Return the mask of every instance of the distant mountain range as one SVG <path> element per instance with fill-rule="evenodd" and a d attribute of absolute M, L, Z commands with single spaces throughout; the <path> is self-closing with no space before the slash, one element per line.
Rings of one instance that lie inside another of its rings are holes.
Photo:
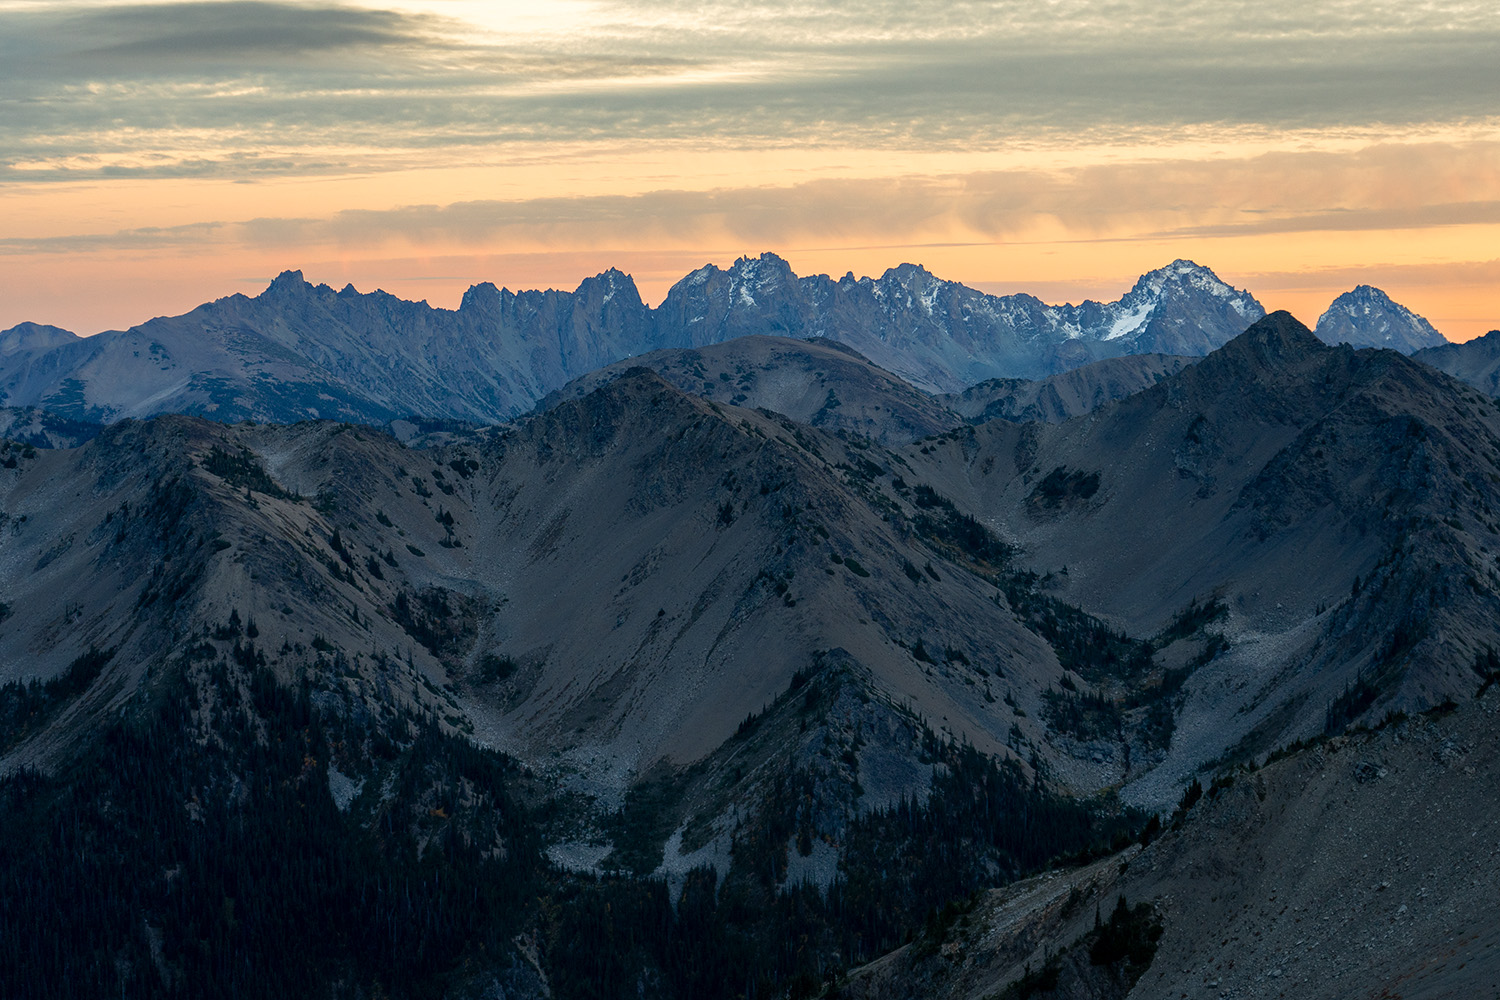
<path fill-rule="evenodd" d="M 0 403 L 95 423 L 167 413 L 286 423 L 313 418 L 376 424 L 414 417 L 497 423 L 528 411 L 549 393 L 603 366 L 664 349 L 697 349 L 751 334 L 824 339 L 842 344 L 924 392 L 957 393 L 990 379 L 1041 379 L 1103 359 L 1148 354 L 1201 357 L 1226 342 L 1265 313 L 1252 294 L 1226 285 L 1208 269 L 1181 259 L 1145 275 L 1118 302 L 1052 306 L 1026 294 L 994 296 L 937 278 L 919 266 L 903 265 L 875 278 L 797 277 L 779 256 L 764 254 L 721 269 L 710 264 L 682 278 L 654 311 L 643 303 L 631 278 L 613 269 L 585 281 L 574 291 L 509 292 L 487 283 L 469 288 L 457 310 L 439 309 L 386 294 L 310 285 L 295 271 L 285 272 L 257 297 L 229 296 L 186 313 L 87 338 L 29 322 L 0 333 Z M 1364 285 L 1340 299 L 1319 328 L 1323 338 L 1410 348 L 1432 343 L 1431 326 Z"/>

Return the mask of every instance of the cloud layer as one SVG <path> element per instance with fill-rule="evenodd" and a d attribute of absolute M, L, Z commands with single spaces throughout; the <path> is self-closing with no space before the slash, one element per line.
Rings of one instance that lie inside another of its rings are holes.
<path fill-rule="evenodd" d="M 1500 106 L 1500 7 L 1469 2 L 1267 3 L 1034 2 L 606 3 L 585 8 L 570 33 L 506 32 L 448 15 L 467 10 L 461 3 L 394 4 L 390 7 L 235 1 L 90 5 L 33 3 L 0 5 L 0 105 L 0 178 L 35 180 L 125 171 L 137 175 L 267 174 L 390 168 L 435 155 L 463 157 L 503 143 L 675 141 L 718 145 L 831 144 L 862 148 L 1000 148 L 1021 143 L 1149 141 L 1189 129 L 1248 130 L 1411 128 L 1434 122 L 1490 121 Z"/>
<path fill-rule="evenodd" d="M 1270 153 L 1243 159 L 1161 159 L 1048 170 L 987 171 L 948 175 L 814 180 L 798 184 L 700 190 L 666 189 L 639 194 L 485 200 L 348 209 L 317 217 L 264 217 L 58 236 L 0 238 L 0 253 L 30 254 L 214 245 L 365 247 L 377 245 L 468 247 L 515 244 L 551 249 L 584 245 L 691 244 L 791 247 L 844 242 L 910 245 L 921 240 L 1023 241 L 1043 228 L 1060 228 L 1080 239 L 1168 240 L 1177 238 L 1416 229 L 1500 223 L 1500 142 L 1382 145 L 1348 152 Z"/>
<path fill-rule="evenodd" d="M 198 302 L 254 275 L 323 260 L 360 285 L 436 274 L 426 260 L 477 269 L 494 260 L 571 288 L 579 267 L 660 259 L 656 281 L 686 261 L 770 248 L 837 271 L 919 259 L 971 283 L 1018 280 L 1099 295 L 1081 281 L 1122 281 L 1180 255 L 1269 276 L 1287 288 L 1377 266 L 1436 288 L 1445 275 L 1468 282 L 1462 322 L 1500 325 L 1492 250 L 1500 231 L 1500 6 L 1480 0 L 806 0 L 186 0 L 0 0 L 0 258 L 0 328 L 27 317 L 95 329 L 124 321 L 103 294 L 71 315 L 41 308 L 80 284 L 115 287 L 149 310 L 170 281 L 174 303 Z"/>

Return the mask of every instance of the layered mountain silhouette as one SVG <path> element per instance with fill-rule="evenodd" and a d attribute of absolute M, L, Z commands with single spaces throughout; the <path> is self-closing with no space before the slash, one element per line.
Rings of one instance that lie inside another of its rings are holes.
<path fill-rule="evenodd" d="M 943 394 L 937 398 L 972 424 L 998 418 L 1019 422 L 1040 421 L 1057 423 L 1091 411 L 1104 403 L 1130 396 L 1193 363 L 1194 358 L 1172 355 L 1144 354 L 1104 360 L 1041 379 L 990 379 L 957 393 Z"/>
<path fill-rule="evenodd" d="M 876 278 L 797 277 L 782 258 L 765 253 L 722 269 L 709 264 L 680 280 L 657 309 L 647 308 L 629 277 L 614 269 L 584 281 L 575 291 L 511 292 L 486 283 L 469 288 L 457 310 L 437 309 L 390 295 L 310 285 L 295 271 L 284 272 L 259 297 L 229 296 L 184 314 L 86 338 L 30 322 L 0 333 L 0 402 L 91 422 L 174 413 L 285 423 L 306 419 L 336 419 L 377 425 L 410 417 L 490 424 L 513 418 L 572 380 L 611 364 L 663 349 L 695 349 L 754 335 L 824 339 L 844 345 L 924 392 L 958 393 L 987 380 L 1038 380 L 1106 359 L 1143 355 L 1204 356 L 1264 314 L 1254 296 L 1223 283 L 1208 269 L 1182 259 L 1145 275 L 1118 302 L 1052 306 L 1028 295 L 993 296 L 938 278 L 916 265 L 901 265 Z M 1444 342 L 1429 324 L 1367 285 L 1338 298 L 1318 326 L 1323 339 L 1412 351 Z M 1052 419 L 1077 412 L 1076 390 L 1042 390 L 1049 402 L 999 403 L 991 415 L 1049 414 Z"/>
<path fill-rule="evenodd" d="M 565 400 L 581 398 L 638 367 L 649 368 L 682 391 L 722 403 L 776 412 L 810 426 L 855 433 L 883 443 L 910 441 L 944 431 L 963 421 L 939 400 L 869 362 L 851 348 L 834 341 L 751 335 L 696 349 L 665 349 L 609 365 L 572 381 L 542 399 L 537 408 L 550 410 Z"/>
<path fill-rule="evenodd" d="M 797 278 L 782 259 L 766 253 L 758 259 L 742 259 L 727 271 L 708 265 L 675 284 L 660 308 L 667 328 L 678 330 L 691 347 L 750 333 L 827 337 L 848 344 L 875 363 L 927 391 L 954 391 L 991 377 L 1041 377 L 1104 358 L 1137 353 L 1206 354 L 1264 314 L 1251 294 L 1236 290 L 1199 265 L 1181 260 L 1143 276 L 1125 296 L 1113 304 L 1087 301 L 1077 306 L 1049 306 L 1029 295 L 992 296 L 937 278 L 917 265 L 902 265 L 877 278 Z"/>
<path fill-rule="evenodd" d="M 1136 395 L 1059 426 L 997 422 L 950 434 L 944 444 L 908 455 L 916 474 L 1018 543 L 1035 572 L 1051 574 L 1059 596 L 1137 634 L 1155 634 L 1188 602 L 1221 601 L 1230 648 L 1219 663 L 1183 689 L 1204 715 L 1201 727 L 1174 740 L 1172 752 L 1207 758 L 1243 746 L 1264 748 L 1322 724 L 1338 700 L 1401 710 L 1427 705 L 1438 690 L 1456 697 L 1473 681 L 1471 666 L 1486 647 L 1492 586 L 1485 584 L 1495 523 L 1496 408 L 1467 387 L 1395 352 L 1328 348 L 1286 313 L 1276 313 L 1212 355 Z"/>
<path fill-rule="evenodd" d="M 1447 344 L 1422 350 L 1413 355 L 1418 360 L 1480 389 L 1493 397 L 1500 396 L 1500 331 L 1491 331 L 1485 335 L 1463 343 Z"/>
<path fill-rule="evenodd" d="M 904 264 L 877 279 L 797 277 L 782 259 L 768 253 L 724 270 L 708 265 L 679 281 L 655 311 L 644 306 L 630 277 L 611 269 L 570 292 L 509 292 L 484 283 L 468 290 L 458 310 L 436 309 L 389 295 L 309 285 L 295 270 L 282 274 L 259 297 L 229 296 L 184 314 L 86 338 L 27 323 L 0 334 L 0 401 L 11 406 L 39 406 L 71 418 L 99 422 L 171 412 L 285 423 L 306 419 L 334 419 L 376 424 L 412 416 L 496 423 L 528 410 L 547 393 L 604 365 L 662 348 L 695 348 L 723 342 L 747 333 L 826 338 L 845 344 L 922 390 L 956 391 L 989 377 L 1041 377 L 1107 357 L 1149 352 L 1201 355 L 1223 343 L 1263 313 L 1254 298 L 1221 282 L 1209 270 L 1182 260 L 1145 276 L 1118 302 L 1053 307 L 1027 295 L 989 296 Z"/>
<path fill-rule="evenodd" d="M 299 677 L 315 667 L 306 646 L 313 633 L 364 661 L 415 669 L 445 692 L 491 654 L 516 665 L 503 699 L 442 708 L 533 759 L 586 753 L 615 761 L 616 795 L 657 756 L 690 762 L 724 741 L 821 650 L 843 649 L 889 702 L 917 706 L 987 752 L 1003 752 L 1010 724 L 1081 786 L 1141 780 L 1141 801 L 1169 794 L 1183 774 L 1243 742 L 1248 753 L 1317 731 L 1345 692 L 1370 691 L 1344 705 L 1350 721 L 1463 693 L 1495 619 L 1486 550 L 1494 530 L 1490 479 L 1497 414 L 1455 381 L 1394 353 L 1327 348 L 1291 317 L 1278 312 L 1205 359 L 1080 419 L 1052 426 L 993 421 L 887 451 L 862 434 L 833 436 L 783 416 L 693 397 L 641 367 L 513 427 L 440 449 L 408 451 L 386 435 L 325 424 L 239 429 L 175 418 L 111 428 L 81 448 L 18 457 L 4 505 L 10 524 L 10 620 L 0 636 L 13 669 L 46 679 L 88 648 L 115 649 L 139 671 L 167 668 L 157 630 L 211 630 L 232 611 L 258 622 L 268 642 L 304 645 L 271 661 Z M 1038 601 L 1057 601 L 1141 639 L 1167 634 L 1190 606 L 1218 604 L 1228 644 L 1202 673 L 1235 683 L 1188 682 L 1173 753 L 1171 783 L 1151 784 L 1151 740 L 1130 725 L 1082 744 L 1047 740 L 1041 698 L 1068 670 L 1123 697 L 1154 674 L 1112 676 L 1034 621 Z M 187 518 L 182 552 L 166 553 L 159 518 Z M 148 629 L 136 615 L 154 616 L 164 590 L 174 593 L 172 618 Z M 58 631 L 57 607 L 91 608 L 86 623 Z M 1028 716 L 993 708 L 999 677 Z M 752 343 L 760 352 L 802 347 L 769 339 Z M 1049 583 L 1031 597 L 1028 573 Z"/>
<path fill-rule="evenodd" d="M 1219 898 L 1193 879 L 1227 869 L 1225 839 L 1284 858 L 1291 812 L 1326 833 L 1346 782 L 1379 782 L 1386 760 L 1415 788 L 1427 763 L 1460 802 L 1456 760 L 1487 774 L 1500 624 L 1500 408 L 1427 357 L 1482 381 L 1486 342 L 1404 353 L 1333 345 L 1184 261 L 1148 274 L 1119 303 L 1052 307 L 1025 296 L 989 297 L 905 266 L 876 279 L 798 278 L 774 256 L 691 273 L 652 311 L 618 271 L 566 293 L 473 288 L 454 312 L 280 277 L 267 291 L 87 340 L 30 324 L 0 335 L 0 369 L 13 410 L 0 454 L 0 930 L 0 994 L 77 980 L 78 992 L 538 996 L 991 995 L 1053 977 L 1081 996 L 1120 996 L 1143 979 L 1159 939 L 1177 969 L 1221 952 Z M 1281 860 L 1223 890 L 1245 907 L 1297 875 Z M 1339 932 L 1362 941 L 1394 918 L 1362 903 Z M 1065 857 L 1070 867 L 980 906 L 977 890 L 1009 884 Z M 1345 759 L 1366 726 L 1380 730 L 1379 758 Z M 1349 820 L 1382 837 L 1368 795 Z M 411 446 L 375 426 L 420 414 L 444 419 L 402 423 Z M 1347 881 L 1354 850 L 1325 854 Z M 1431 735 L 1456 710 L 1469 728 Z M 1494 967 L 1476 944 L 1473 978 Z"/>

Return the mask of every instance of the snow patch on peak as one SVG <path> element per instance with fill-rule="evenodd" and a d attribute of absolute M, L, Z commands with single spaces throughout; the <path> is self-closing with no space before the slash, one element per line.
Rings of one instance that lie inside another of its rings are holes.
<path fill-rule="evenodd" d="M 768 281 L 774 281 L 790 273 L 790 267 L 785 260 L 774 254 L 768 252 L 761 254 L 760 258 L 742 257 L 737 259 L 731 269 L 732 273 L 745 280 L 756 280 L 763 285 Z"/>
<path fill-rule="evenodd" d="M 920 300 L 924 310 L 929 316 L 933 314 L 936 300 L 942 288 L 942 282 L 933 282 L 921 293 Z"/>
<path fill-rule="evenodd" d="M 1127 336 L 1140 330 L 1148 321 L 1157 304 L 1156 301 L 1148 300 L 1117 316 L 1108 330 L 1101 339 L 1105 341 L 1113 341 Z"/>

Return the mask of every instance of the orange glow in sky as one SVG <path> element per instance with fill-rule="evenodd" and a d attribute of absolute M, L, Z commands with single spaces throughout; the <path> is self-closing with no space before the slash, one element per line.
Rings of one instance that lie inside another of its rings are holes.
<path fill-rule="evenodd" d="M 1373 283 L 1459 341 L 1500 326 L 1500 95 L 1490 59 L 1500 38 L 1500 13 L 1459 2 L 1369 2 L 1319 13 L 1289 1 L 1175 4 L 1170 16 L 1145 1 L 1045 3 L 921 2 L 685 4 L 587 0 L 546 5 L 471 3 L 0 3 L 0 207 L 0 330 L 27 319 L 94 334 L 235 292 L 256 293 L 280 270 L 453 307 L 469 284 L 568 288 L 611 265 L 632 274 L 648 303 L 695 266 L 773 250 L 801 273 L 874 275 L 905 261 L 989 292 L 1029 292 L 1051 302 L 1118 298 L 1140 274 L 1182 256 L 1311 324 L 1338 293 Z"/>

